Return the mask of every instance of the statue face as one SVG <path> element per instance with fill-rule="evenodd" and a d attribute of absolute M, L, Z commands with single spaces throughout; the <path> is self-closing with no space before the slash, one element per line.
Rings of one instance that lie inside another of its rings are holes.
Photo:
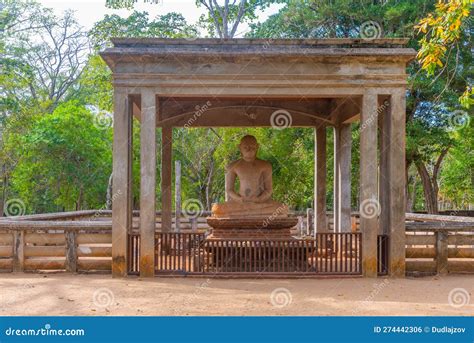
<path fill-rule="evenodd" d="M 247 142 L 243 141 L 245 142 L 241 142 L 240 146 L 239 146 L 242 156 L 243 159 L 250 162 L 255 160 L 258 148 L 258 144 L 256 144 L 251 142 Z"/>

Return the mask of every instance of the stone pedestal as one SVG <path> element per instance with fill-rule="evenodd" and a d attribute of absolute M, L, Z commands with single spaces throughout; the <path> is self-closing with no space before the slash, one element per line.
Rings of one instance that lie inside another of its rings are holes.
<path fill-rule="evenodd" d="M 292 239 L 291 230 L 297 224 L 298 220 L 297 218 L 285 217 L 277 217 L 273 218 L 268 216 L 264 216 L 260 217 L 236 218 L 224 218 L 208 217 L 207 220 L 208 225 L 212 227 L 212 234 L 208 237 L 211 239 L 260 239 L 264 240 L 279 239 Z"/>

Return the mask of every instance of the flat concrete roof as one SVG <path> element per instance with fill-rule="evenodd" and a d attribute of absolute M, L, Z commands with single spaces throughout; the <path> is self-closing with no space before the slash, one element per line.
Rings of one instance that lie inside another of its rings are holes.
<path fill-rule="evenodd" d="M 273 56 L 288 57 L 362 57 L 366 56 L 411 61 L 417 53 L 414 49 L 405 47 L 409 40 L 405 38 L 379 39 L 243 39 L 174 39 L 152 38 L 112 38 L 113 47 L 107 49 L 100 54 L 109 64 L 118 59 L 125 62 L 128 58 L 140 57 L 147 59 L 166 56 L 193 57 L 216 55 L 222 57 L 243 57 L 262 56 L 269 57 Z"/>

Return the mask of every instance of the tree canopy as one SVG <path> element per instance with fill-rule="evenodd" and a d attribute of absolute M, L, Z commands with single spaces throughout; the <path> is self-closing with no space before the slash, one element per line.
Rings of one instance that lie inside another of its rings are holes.
<path fill-rule="evenodd" d="M 154 13 L 133 10 L 137 0 L 105 0 L 108 7 L 130 9 L 128 16 L 106 15 L 86 31 L 69 11 L 59 15 L 31 0 L 5 0 L 3 8 L 0 35 L 1 66 L 0 83 L 0 146 L 0 204 L 3 208 L 10 199 L 20 199 L 28 213 L 99 208 L 106 206 L 110 190 L 113 95 L 111 72 L 97 53 L 110 45 L 111 37 L 150 37 L 194 39 L 199 36 L 226 38 L 236 37 L 244 27 L 250 28 L 245 36 L 249 38 L 267 38 L 270 45 L 273 38 L 355 38 L 408 37 L 410 46 L 418 50 L 418 61 L 408 66 L 409 84 L 407 91 L 407 180 L 408 210 L 424 210 L 435 213 L 440 208 L 467 208 L 474 203 L 474 122 L 468 108 L 472 103 L 472 24 L 470 20 L 471 0 L 335 0 L 329 1 L 307 0 L 221 0 L 196 0 L 196 7 L 206 11 L 196 23 L 189 23 L 181 13 L 160 13 L 160 0 L 139 0 L 156 4 Z M 290 204 L 292 208 L 302 210 L 312 205 L 313 191 L 313 131 L 309 129 L 190 129 L 174 129 L 173 157 L 182 163 L 182 199 L 198 199 L 207 210 L 213 202 L 224 200 L 224 166 L 239 155 L 235 144 L 244 133 L 255 134 L 262 147 L 259 157 L 271 161 L 274 171 L 274 197 L 283 201 L 290 191 L 298 194 Z M 352 206 L 357 209 L 359 166 L 359 128 L 356 122 L 352 128 L 353 143 L 352 158 Z M 139 122 L 134 120 L 133 184 L 133 208 L 139 207 Z M 330 129 L 328 135 L 328 208 L 332 208 L 332 170 L 333 150 Z M 265 20 L 259 20 L 259 13 L 277 3 L 280 9 Z M 156 195 L 160 200 L 161 192 L 158 184 Z"/>

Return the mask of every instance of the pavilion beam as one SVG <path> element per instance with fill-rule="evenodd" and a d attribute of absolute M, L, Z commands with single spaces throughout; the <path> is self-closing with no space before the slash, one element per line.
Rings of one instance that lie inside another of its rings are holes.
<path fill-rule="evenodd" d="M 319 233 L 328 231 L 326 209 L 326 175 L 327 177 L 326 166 L 327 161 L 326 152 L 326 126 L 322 126 L 315 127 L 315 140 L 314 163 L 314 181 L 315 179 L 314 188 L 314 223 L 315 232 Z"/>
<path fill-rule="evenodd" d="M 141 165 L 140 178 L 140 243 L 140 276 L 145 277 L 153 277 L 155 264 L 154 258 L 155 254 L 155 233 L 156 211 L 156 96 L 150 89 L 144 88 L 141 95 L 142 103 L 141 109 L 140 152 L 140 161 Z"/>
<path fill-rule="evenodd" d="M 405 128 L 406 106 L 405 89 L 401 88 L 393 91 L 391 95 L 390 117 L 388 121 L 389 143 L 385 151 L 388 155 L 388 165 L 390 190 L 389 195 L 389 207 L 390 211 L 389 220 L 389 231 L 390 235 L 389 242 L 389 275 L 395 277 L 404 277 L 406 268 L 405 261 L 405 242 L 406 238 L 405 233 L 405 181 Z"/>
<path fill-rule="evenodd" d="M 161 218 L 162 232 L 170 232 L 172 228 L 172 126 L 162 126 L 162 140 L 161 153 L 162 157 L 161 166 L 161 209 L 162 213 Z"/>
<path fill-rule="evenodd" d="M 362 235 L 362 271 L 364 276 L 369 277 L 377 277 L 377 247 L 378 223 L 377 212 L 380 207 L 377 197 L 377 131 L 377 95 L 374 89 L 369 88 L 364 92 L 362 103 L 360 134 L 360 224 Z"/>
<path fill-rule="evenodd" d="M 132 220 L 131 202 L 132 192 L 131 162 L 132 158 L 132 118 L 129 97 L 127 93 L 120 88 L 116 87 L 114 91 L 114 129 L 113 152 L 113 181 L 112 224 L 112 275 L 115 277 L 122 277 L 127 275 L 127 250 L 128 234 L 131 230 Z"/>

